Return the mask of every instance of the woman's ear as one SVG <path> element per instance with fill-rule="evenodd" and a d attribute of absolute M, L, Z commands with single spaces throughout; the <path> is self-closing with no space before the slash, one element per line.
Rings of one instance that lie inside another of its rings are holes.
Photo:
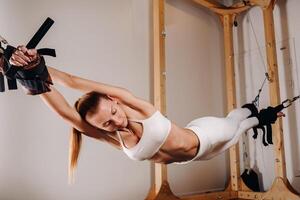
<path fill-rule="evenodd" d="M 116 98 L 109 95 L 106 96 L 111 100 L 116 103 L 119 103 L 119 100 Z"/>

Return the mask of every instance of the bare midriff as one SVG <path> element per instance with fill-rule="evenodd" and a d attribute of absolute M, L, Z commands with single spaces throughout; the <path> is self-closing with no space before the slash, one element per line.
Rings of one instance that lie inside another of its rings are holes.
<path fill-rule="evenodd" d="M 166 164 L 174 162 L 179 162 L 191 160 L 192 158 L 196 156 L 199 144 L 198 138 L 194 132 L 188 129 L 182 128 L 179 127 L 174 124 L 172 124 L 170 132 L 165 142 L 160 149 L 151 159 L 153 161 L 158 163 L 162 163 Z"/>

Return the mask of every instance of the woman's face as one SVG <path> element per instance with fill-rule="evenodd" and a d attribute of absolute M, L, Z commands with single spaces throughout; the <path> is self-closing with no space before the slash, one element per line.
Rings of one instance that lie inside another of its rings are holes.
<path fill-rule="evenodd" d="M 120 105 L 118 104 L 116 100 L 103 98 L 104 99 L 101 99 L 99 104 L 95 113 L 93 114 L 88 113 L 86 117 L 87 122 L 96 127 L 106 131 L 113 132 L 127 127 L 128 123 L 127 117 L 124 111 Z"/>

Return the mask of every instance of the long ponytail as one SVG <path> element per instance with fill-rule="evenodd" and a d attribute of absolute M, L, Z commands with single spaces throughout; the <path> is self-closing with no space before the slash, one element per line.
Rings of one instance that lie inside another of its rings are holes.
<path fill-rule="evenodd" d="M 82 135 L 83 133 L 73 127 L 72 128 L 72 129 L 69 140 L 69 160 L 68 171 L 69 183 L 73 183 L 74 181 L 74 173 L 77 167 L 82 141 Z M 74 107 L 79 114 L 83 120 L 85 120 L 87 113 L 94 113 L 99 103 L 101 97 L 102 98 L 107 98 L 107 96 L 103 94 L 96 92 L 92 91 L 84 95 L 79 99 L 75 102 Z"/>
<path fill-rule="evenodd" d="M 70 135 L 69 142 L 69 163 L 68 172 L 69 182 L 70 184 L 74 182 L 74 173 L 77 167 L 79 155 L 81 147 L 82 141 L 82 133 L 76 129 L 72 127 L 72 131 Z"/>
<path fill-rule="evenodd" d="M 74 173 L 77 167 L 79 155 L 81 147 L 82 141 L 82 133 L 73 127 L 72 128 L 71 133 L 69 139 L 69 161 L 68 170 L 69 184 L 73 183 L 74 181 Z M 76 101 L 74 105 L 75 108 L 78 112 L 78 108 L 79 100 Z"/>

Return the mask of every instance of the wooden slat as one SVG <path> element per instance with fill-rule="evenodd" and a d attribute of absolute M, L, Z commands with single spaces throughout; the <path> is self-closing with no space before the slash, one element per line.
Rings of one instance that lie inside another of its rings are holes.
<path fill-rule="evenodd" d="M 236 89 L 235 80 L 234 63 L 233 40 L 233 24 L 235 17 L 234 13 L 230 15 L 222 15 L 221 18 L 223 24 L 224 34 L 225 61 L 226 80 L 227 100 L 227 110 L 228 112 L 235 108 L 236 108 Z M 238 191 L 240 187 L 239 178 L 240 180 L 240 169 L 239 150 L 239 146 L 238 144 L 230 148 L 230 162 L 231 184 L 231 189 L 234 191 Z"/>
<path fill-rule="evenodd" d="M 269 85 L 270 91 L 270 102 L 271 106 L 275 106 L 281 103 L 280 98 L 279 80 L 278 73 L 277 55 L 276 50 L 276 45 L 274 25 L 273 10 L 275 1 L 273 0 L 267 8 L 263 9 L 263 13 L 265 32 L 266 51 L 267 55 L 268 71 L 270 79 Z M 286 182 L 286 171 L 285 154 L 283 138 L 282 121 L 281 119 L 278 119 L 276 123 L 272 126 L 273 130 L 274 147 L 275 155 L 275 173 L 276 177 L 282 177 Z"/>
<path fill-rule="evenodd" d="M 166 90 L 165 69 L 166 71 L 165 62 L 165 29 L 164 20 L 165 16 L 164 11 L 164 0 L 153 0 L 153 60 L 153 68 L 154 96 L 154 106 L 162 112 L 160 113 L 166 114 Z M 167 166 L 162 164 L 151 163 L 154 170 L 154 179 L 152 179 L 151 188 L 147 197 L 145 198 L 148 200 L 153 199 L 157 200 L 162 198 L 166 198 L 167 195 L 169 200 L 178 198 L 174 196 L 171 191 L 167 181 Z"/>
<path fill-rule="evenodd" d="M 153 27 L 154 35 L 153 33 L 154 41 L 154 69 L 153 74 L 154 72 L 154 103 L 155 107 L 165 114 L 166 112 L 166 98 L 165 75 L 165 38 L 163 34 L 165 30 L 164 23 L 164 0 L 153 0 Z M 159 164 L 155 164 L 155 182 L 156 192 L 158 193 L 163 181 L 167 180 L 167 170 L 166 166 Z"/>
<path fill-rule="evenodd" d="M 167 181 L 163 181 L 159 191 L 157 194 L 153 194 L 152 196 L 148 196 L 145 200 L 180 200 L 180 198 L 175 196 L 172 192 L 170 188 L 169 183 Z"/>
<path fill-rule="evenodd" d="M 164 19 L 164 0 L 153 0 L 153 26 L 154 36 L 153 34 L 154 40 L 154 53 L 153 51 L 154 61 L 154 104 L 156 108 L 160 110 L 163 114 L 166 114 L 166 98 L 165 75 L 165 69 L 166 71 L 165 62 L 165 34 Z"/>
<path fill-rule="evenodd" d="M 238 195 L 237 194 L 239 193 L 235 192 L 224 191 L 220 192 L 216 192 L 206 193 L 195 195 L 187 196 L 183 197 L 185 196 L 180 197 L 180 199 L 185 200 L 222 200 L 237 199 Z"/>
<path fill-rule="evenodd" d="M 217 3 L 206 0 L 192 0 L 196 3 L 207 8 L 220 15 L 237 14 L 243 12 L 248 9 L 251 7 L 249 5 L 241 4 L 236 5 L 233 7 L 226 7 L 221 5 Z"/>
<path fill-rule="evenodd" d="M 273 0 L 250 0 L 250 4 L 252 5 L 256 5 L 262 7 L 263 8 L 267 8 L 270 4 L 272 1 Z"/>
<path fill-rule="evenodd" d="M 263 195 L 262 198 L 262 199 L 267 200 L 300 200 L 300 196 L 298 196 L 295 194 L 289 191 L 289 190 L 286 185 L 285 180 L 282 178 L 276 178 L 270 190 Z"/>
<path fill-rule="evenodd" d="M 269 191 L 265 192 L 249 192 L 239 191 L 238 194 L 238 198 L 241 199 L 261 200 L 300 200 L 300 196 L 297 195 L 289 190 L 289 189 L 286 185 L 285 181 L 281 178 L 276 178 Z"/>

